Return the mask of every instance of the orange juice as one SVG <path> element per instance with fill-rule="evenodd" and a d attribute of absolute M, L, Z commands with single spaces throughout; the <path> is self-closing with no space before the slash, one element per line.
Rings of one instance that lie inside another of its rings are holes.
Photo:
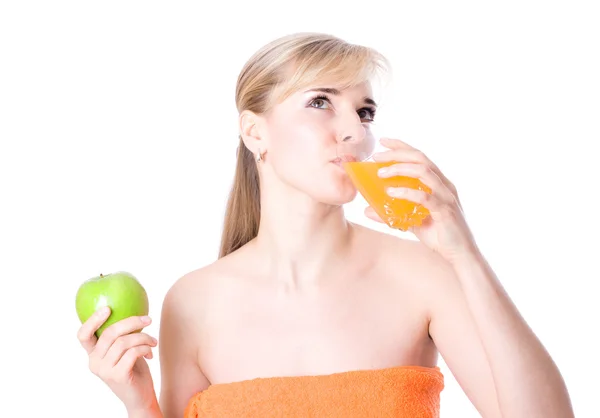
<path fill-rule="evenodd" d="M 382 178 L 378 176 L 378 170 L 383 167 L 395 164 L 395 162 L 368 162 L 347 162 L 342 164 L 357 189 L 384 222 L 391 227 L 406 231 L 412 226 L 419 226 L 425 218 L 429 215 L 429 211 L 421 205 L 407 200 L 389 196 L 386 192 L 387 187 L 405 187 L 424 191 L 431 193 L 430 189 L 419 180 L 411 177 L 401 176 Z"/>

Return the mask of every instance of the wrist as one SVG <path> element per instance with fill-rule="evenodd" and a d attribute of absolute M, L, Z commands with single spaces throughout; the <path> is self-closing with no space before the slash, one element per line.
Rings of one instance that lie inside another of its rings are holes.
<path fill-rule="evenodd" d="M 163 418 L 163 416 L 157 399 L 155 397 L 152 402 L 148 405 L 143 407 L 139 407 L 134 409 L 127 409 L 128 418 Z"/>
<path fill-rule="evenodd" d="M 456 273 L 460 275 L 462 273 L 473 270 L 473 268 L 482 267 L 486 265 L 486 261 L 483 255 L 475 245 L 458 253 L 453 255 L 449 261 L 452 267 Z"/>

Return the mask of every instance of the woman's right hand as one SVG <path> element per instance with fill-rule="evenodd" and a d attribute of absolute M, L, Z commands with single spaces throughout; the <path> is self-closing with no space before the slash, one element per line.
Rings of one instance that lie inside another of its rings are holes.
<path fill-rule="evenodd" d="M 152 320 L 148 317 L 133 316 L 119 321 L 106 328 L 98 339 L 95 333 L 108 318 L 110 314 L 110 308 L 106 307 L 95 312 L 80 328 L 77 335 L 81 344 L 89 355 L 89 369 L 109 386 L 109 387 L 124 404 L 129 413 L 151 409 L 157 402 L 151 374 L 145 358 L 152 359 L 152 347 L 157 346 L 157 340 L 145 333 L 135 332 L 149 325 Z"/>

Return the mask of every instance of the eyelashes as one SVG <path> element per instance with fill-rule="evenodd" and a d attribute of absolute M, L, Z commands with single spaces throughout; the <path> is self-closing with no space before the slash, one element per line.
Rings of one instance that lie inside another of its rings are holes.
<path fill-rule="evenodd" d="M 361 116 L 361 119 L 366 119 L 369 121 L 373 121 L 375 117 L 376 111 L 375 107 L 366 106 L 356 111 L 359 115 L 363 112 L 367 112 L 368 115 L 365 117 Z M 309 106 L 318 109 L 323 109 L 320 107 L 314 106 L 315 102 L 323 101 L 331 104 L 331 100 L 327 96 L 323 95 L 319 95 L 312 98 L 309 103 Z"/>

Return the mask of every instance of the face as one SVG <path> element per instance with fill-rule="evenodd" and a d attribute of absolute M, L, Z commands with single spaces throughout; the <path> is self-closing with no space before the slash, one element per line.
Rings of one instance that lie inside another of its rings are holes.
<path fill-rule="evenodd" d="M 355 140 L 364 140 L 365 136 L 370 134 L 370 124 L 373 120 L 376 107 L 372 99 L 372 91 L 369 82 L 341 91 L 330 85 L 320 85 L 311 87 L 295 93 L 273 108 L 264 121 L 262 129 L 266 146 L 265 163 L 261 169 L 263 176 L 269 175 L 276 176 L 280 181 L 320 202 L 335 205 L 346 203 L 354 199 L 356 191 L 340 163 L 335 161 L 337 157 L 337 144 L 346 138 L 351 137 Z"/>

